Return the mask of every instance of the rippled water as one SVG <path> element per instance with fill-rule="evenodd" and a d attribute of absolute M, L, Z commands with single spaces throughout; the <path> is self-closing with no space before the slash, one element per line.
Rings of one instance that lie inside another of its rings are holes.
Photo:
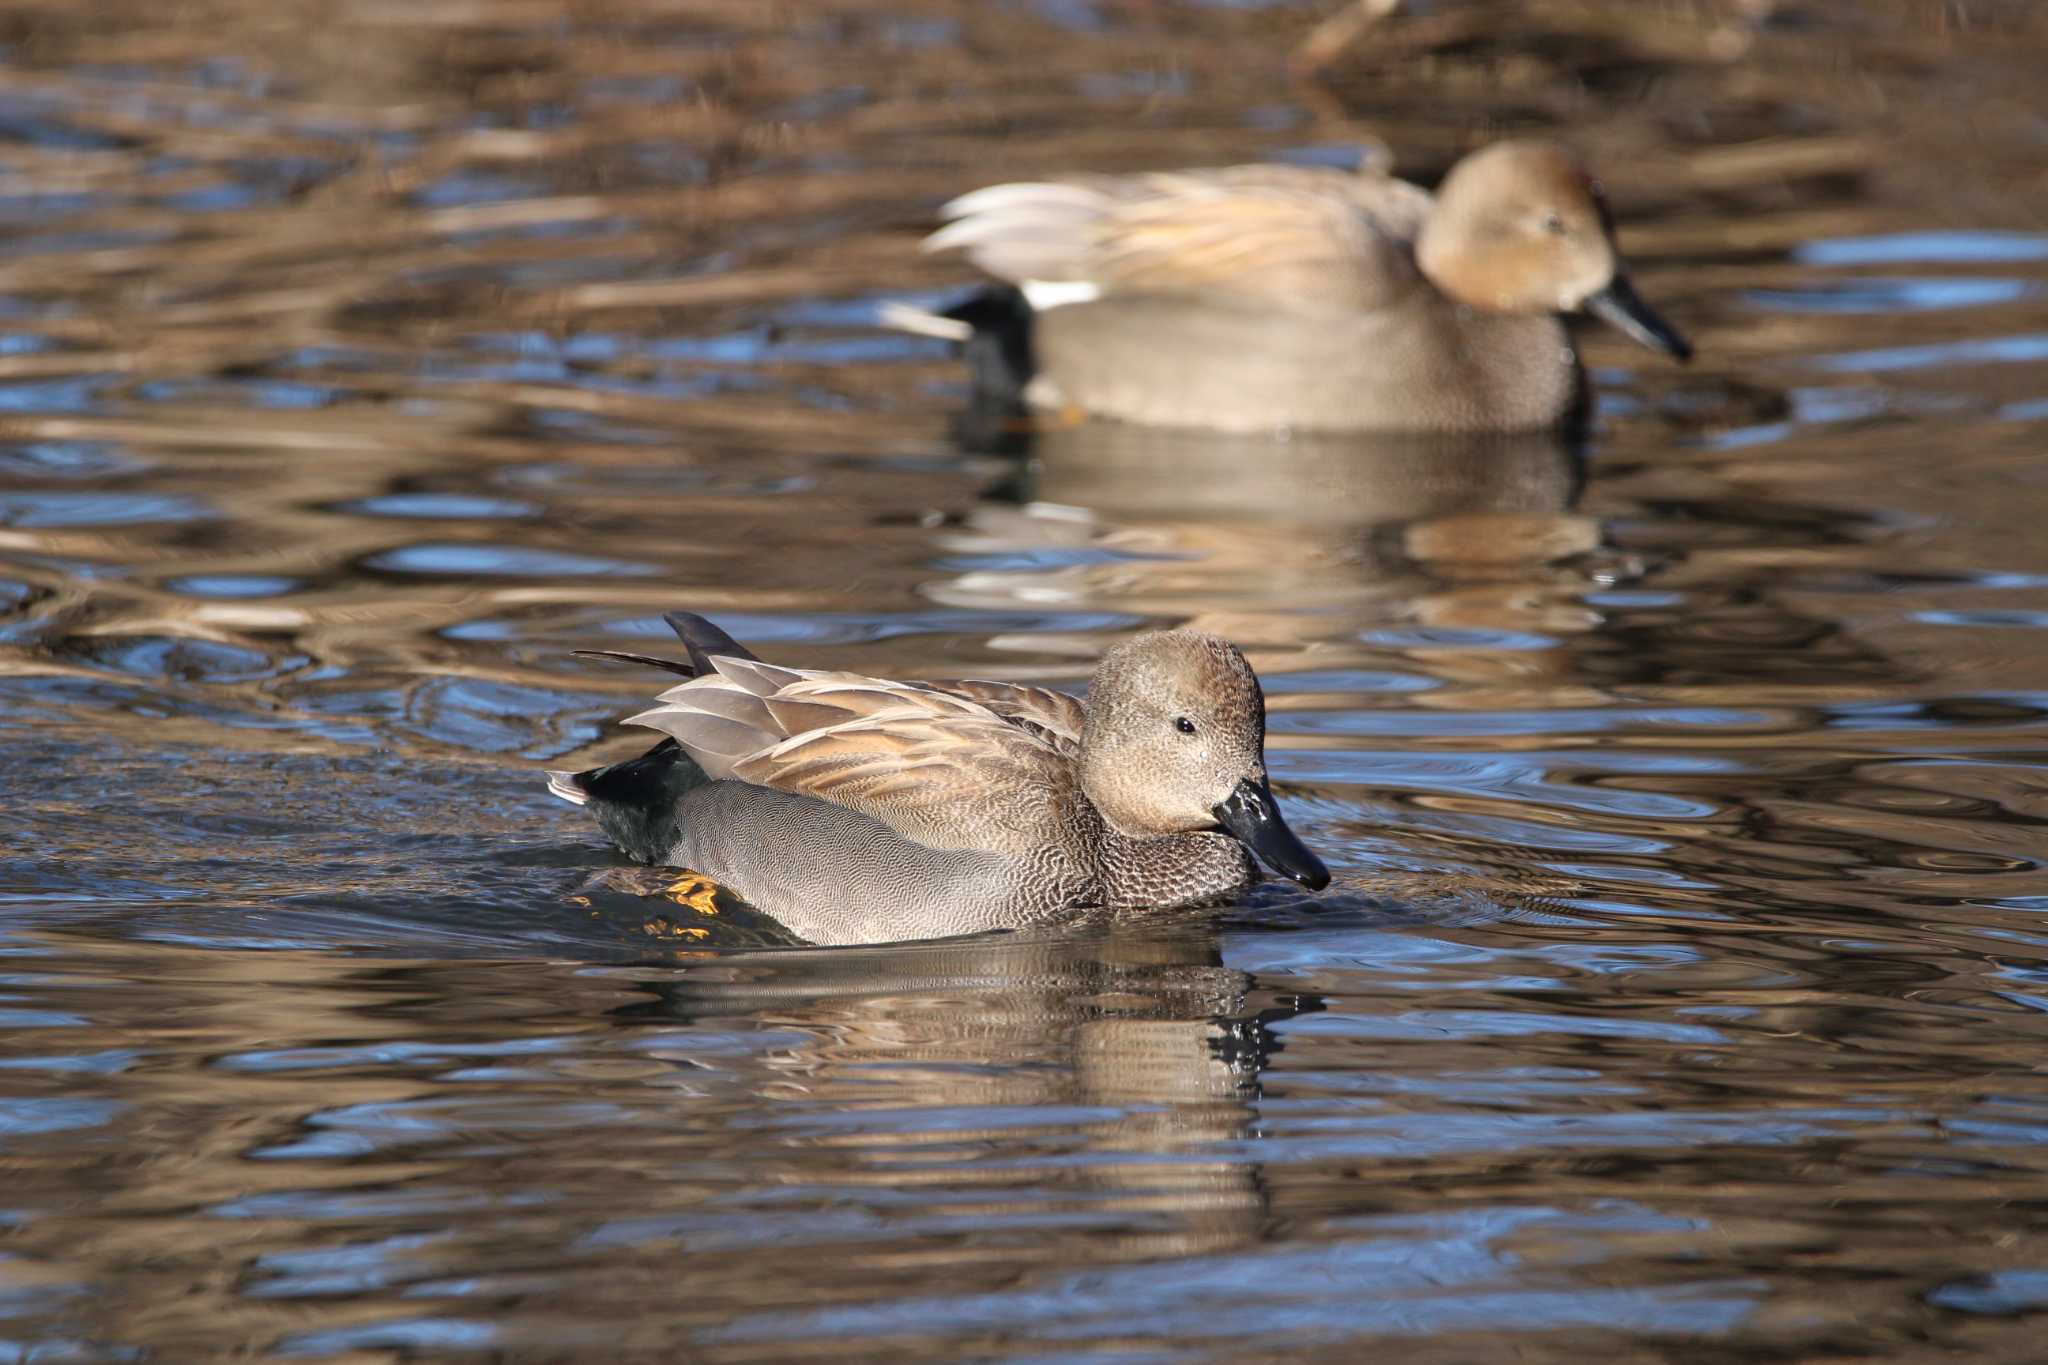
<path fill-rule="evenodd" d="M 2026 3 L 1438 3 L 1341 42 L 1325 7 L 1148 0 L 138 5 L 8 1 L 0 31 L 0 1360 L 1272 1359 L 1390 1348 L 1404 1360 L 2036 1359 L 2048 1304 L 2048 460 L 2048 197 L 2037 91 L 2048 19 Z M 1699 343 L 1689 370 L 1589 334 L 1602 418 L 1590 446 L 1219 441 L 1099 428 L 960 434 L 958 361 L 871 325 L 880 301 L 939 298 L 967 275 L 914 249 L 937 201 L 993 178 L 1275 157 L 1345 160 L 1382 143 L 1423 179 L 1484 135 L 1559 130 L 1604 167 L 1642 289 Z M 1186 621 L 1236 638 L 1269 681 L 1273 764 L 1296 827 L 1339 874 L 1332 894 L 942 945 L 805 950 L 734 905 L 708 915 L 635 882 L 537 771 L 625 754 L 646 678 L 568 651 L 649 646 L 672 607 L 706 611 L 767 656 L 889 674 L 1077 681 L 1121 633 Z"/>

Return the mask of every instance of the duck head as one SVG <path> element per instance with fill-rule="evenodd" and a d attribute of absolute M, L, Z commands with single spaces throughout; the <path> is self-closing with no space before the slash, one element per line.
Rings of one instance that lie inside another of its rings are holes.
<path fill-rule="evenodd" d="M 1636 294 L 1622 267 L 1610 215 L 1596 183 L 1576 157 L 1560 146 L 1543 141 L 1508 141 L 1491 145 L 1458 161 L 1437 192 L 1435 206 L 1417 241 L 1417 261 L 1424 274 L 1445 294 L 1477 310 L 1513 314 L 1589 312 L 1643 345 L 1684 361 L 1691 357 L 1690 343 Z"/>
<path fill-rule="evenodd" d="M 1270 787 L 1263 754 L 1265 715 L 1262 691 L 1250 665 L 1233 645 L 1214 636 L 1186 630 L 1142 635 L 1109 651 L 1094 676 L 1081 744 L 1080 771 L 1082 790 L 1112 828 L 1132 839 L 1222 830 L 1238 840 L 1266 865 L 1308 888 L 1320 891 L 1330 881 L 1326 866 L 1287 828 Z"/>

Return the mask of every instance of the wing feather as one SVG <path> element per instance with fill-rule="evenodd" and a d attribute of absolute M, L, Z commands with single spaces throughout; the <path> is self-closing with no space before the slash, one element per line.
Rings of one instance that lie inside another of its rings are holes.
<path fill-rule="evenodd" d="M 963 680 L 929 685 L 979 704 L 1003 719 L 1026 729 L 1068 756 L 1078 755 L 1086 708 L 1079 699 L 1054 689 L 980 680 Z"/>
<path fill-rule="evenodd" d="M 660 705 L 627 721 L 672 735 L 713 778 L 734 779 L 822 800 L 870 815 L 927 847 L 1030 851 L 1041 848 L 1071 780 L 1082 714 L 1079 702 L 1050 690 L 985 683 L 933 686 L 890 682 L 852 674 L 782 668 L 713 656 L 713 672 L 662 693 Z"/>
<path fill-rule="evenodd" d="M 1051 281 L 1088 282 L 1104 293 L 1222 293 L 1256 301 L 1319 311 L 1376 307 L 1416 279 L 1411 246 L 1431 203 L 1425 191 L 1380 173 L 1286 166 L 1245 166 L 1215 170 L 997 185 L 962 196 L 941 210 L 951 221 L 926 241 L 929 250 L 960 249 L 990 274 L 1021 284 Z"/>

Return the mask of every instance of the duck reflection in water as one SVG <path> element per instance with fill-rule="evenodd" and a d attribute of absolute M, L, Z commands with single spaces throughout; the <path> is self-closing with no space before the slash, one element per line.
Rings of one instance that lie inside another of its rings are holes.
<path fill-rule="evenodd" d="M 1321 648 L 1330 667 L 1340 665 L 1335 642 L 1362 629 L 1398 623 L 1527 631 L 1533 628 L 1568 636 L 1593 624 L 1576 598 L 1589 587 L 1632 572 L 1627 558 L 1606 548 L 1598 520 L 1575 512 L 1586 467 L 1581 443 L 1552 432 L 1477 435 L 1299 434 L 1286 440 L 1095 421 L 1022 427 L 999 412 L 975 407 L 958 429 L 963 448 L 1006 458 L 1010 465 L 946 541 L 960 570 L 926 591 L 948 605 L 986 609 L 1114 609 L 1174 617 L 1262 648 Z"/>
<path fill-rule="evenodd" d="M 1116 646 L 1100 662 L 1086 704 L 1058 691 L 993 682 L 913 683 L 765 664 L 701 616 L 669 616 L 690 654 L 687 663 L 624 655 L 689 677 L 630 722 L 669 736 L 641 757 L 598 768 L 550 773 L 550 790 L 590 811 L 622 851 L 641 862 L 686 866 L 722 883 L 808 941 L 829 944 L 906 940 L 1018 927 L 1097 908 L 1180 907 L 1226 903 L 1256 882 L 1260 863 L 1314 891 L 1328 885 L 1328 870 L 1286 825 L 1265 774 L 1263 693 L 1247 661 L 1227 641 L 1194 631 L 1150 632 Z"/>
<path fill-rule="evenodd" d="M 758 1029 L 766 1023 L 797 1038 L 782 1063 L 795 1083 L 781 1104 L 794 1162 L 803 1163 L 808 1119 L 828 1127 L 832 1162 L 874 1168 L 875 1178 L 893 1186 L 911 1156 L 926 1194 L 954 1186 L 1000 1208 L 1002 1184 L 982 1162 L 929 1160 L 969 1144 L 1026 1157 L 1056 1144 L 1071 1190 L 1107 1193 L 1120 1211 L 1113 1231 L 1098 1220 L 1076 1224 L 1095 1258 L 1123 1260 L 1224 1251 L 1258 1241 L 1270 1212 L 1261 1167 L 1241 1153 L 1254 1132 L 1261 1076 L 1276 1045 L 1272 1024 L 1323 1008 L 1318 999 L 1265 991 L 1225 960 L 1222 936 L 1209 915 L 1100 916 L 1072 928 L 856 950 L 718 954 L 695 963 L 655 986 L 658 998 L 623 1012 L 649 1024 Z M 1074 1249 L 1061 1238 L 1023 1240 L 966 1238 L 950 1251 L 945 1276 L 950 1292 L 970 1292 L 984 1273 L 1007 1285 L 1037 1257 L 1056 1267 Z M 742 1134 L 751 1161 L 764 1159 L 761 1131 Z M 925 1114 L 929 1127 L 905 1132 L 892 1119 Z M 1018 1112 L 1034 1115 L 1028 1130 L 1015 1125 Z M 1043 1213 L 1042 1201 L 1016 1211 Z"/>

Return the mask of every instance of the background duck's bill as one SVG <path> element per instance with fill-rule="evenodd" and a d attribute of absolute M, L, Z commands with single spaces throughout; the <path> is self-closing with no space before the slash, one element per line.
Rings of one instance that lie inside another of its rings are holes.
<path fill-rule="evenodd" d="M 1640 344 L 1683 361 L 1692 358 L 1692 347 L 1687 340 L 1638 296 L 1626 276 L 1617 274 L 1605 288 L 1587 298 L 1584 305 L 1585 309 Z"/>

